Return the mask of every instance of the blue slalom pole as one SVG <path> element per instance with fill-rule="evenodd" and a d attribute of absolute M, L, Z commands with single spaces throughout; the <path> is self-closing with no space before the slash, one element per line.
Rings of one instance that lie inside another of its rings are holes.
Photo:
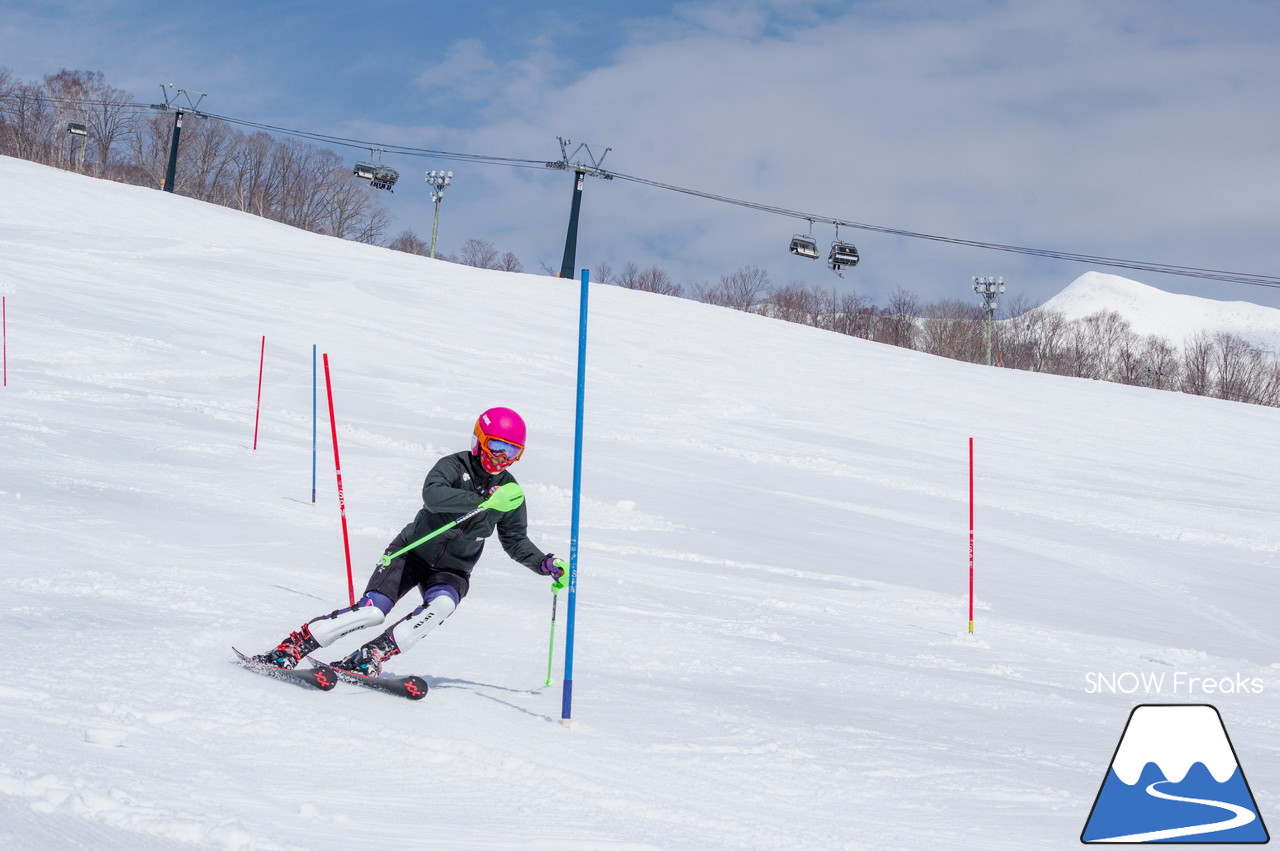
<path fill-rule="evenodd" d="M 576 585 L 578 569 L 584 408 L 589 278 L 589 270 L 583 268 L 581 276 L 578 362 L 571 529 L 565 658 L 562 705 L 562 724 L 568 728 L 571 716 L 576 600 Z"/>
<path fill-rule="evenodd" d="M 313 459 L 312 468 L 312 503 L 316 504 L 317 458 L 317 364 L 316 358 L 317 346 L 313 343 L 313 428 L 312 455 Z"/>

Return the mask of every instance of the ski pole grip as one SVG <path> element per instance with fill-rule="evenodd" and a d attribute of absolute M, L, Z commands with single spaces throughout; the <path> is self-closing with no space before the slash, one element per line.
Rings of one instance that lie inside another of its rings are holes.
<path fill-rule="evenodd" d="M 524 494 L 519 484 L 515 482 L 509 482 L 500 486 L 485 500 L 478 507 L 482 509 L 491 509 L 506 513 L 517 508 L 524 502 Z"/>

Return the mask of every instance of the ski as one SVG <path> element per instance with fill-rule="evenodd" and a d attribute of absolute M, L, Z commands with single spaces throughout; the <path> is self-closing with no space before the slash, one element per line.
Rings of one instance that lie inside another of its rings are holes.
<path fill-rule="evenodd" d="M 411 700 L 419 700 L 425 697 L 429 688 L 428 683 L 421 677 L 414 675 L 398 676 L 390 674 L 376 677 L 364 675 L 332 666 L 330 669 L 341 681 L 398 695 Z"/>
<path fill-rule="evenodd" d="M 288 669 L 275 667 L 255 660 L 233 647 L 240 664 L 247 669 L 263 675 L 293 683 L 300 686 L 314 688 L 324 691 L 332 690 L 337 684 L 338 679 L 333 668 L 308 657 L 307 659 L 314 667 Z"/>

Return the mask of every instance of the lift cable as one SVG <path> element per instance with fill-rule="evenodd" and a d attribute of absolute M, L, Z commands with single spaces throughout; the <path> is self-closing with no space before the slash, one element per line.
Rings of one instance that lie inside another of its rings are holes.
<path fill-rule="evenodd" d="M 334 145 L 364 150 L 375 148 L 391 153 L 407 156 L 424 157 L 518 167 L 542 168 L 546 166 L 546 160 L 537 160 L 453 152 L 389 144 L 296 130 L 214 114 L 205 113 L 210 117 L 232 124 L 261 130 L 277 134 L 292 136 Z"/>
<path fill-rule="evenodd" d="M 781 216 L 851 228 L 907 238 L 1104 266 L 1280 289 L 1280 276 L 1228 271 L 1021 246 L 946 236 L 840 219 L 688 188 L 623 173 L 601 171 L 602 175 L 655 188 Z M 463 153 L 386 144 L 292 129 L 201 111 L 202 115 L 236 125 L 343 147 L 365 150 L 376 148 L 399 155 L 522 168 L 556 168 L 563 164 L 534 159 Z M 140 111 L 152 108 L 146 104 L 79 101 L 82 105 L 123 107 Z M 46 96 L 40 99 L 55 103 L 67 103 L 63 99 Z"/>
<path fill-rule="evenodd" d="M 1280 276 L 1275 276 L 1210 269 L 1144 261 L 1138 261 L 1072 252 L 1027 247 L 937 235 L 828 217 L 681 187 L 635 176 L 613 172 L 614 178 L 777 215 L 897 236 L 986 249 L 1106 266 L 1275 288 L 1280 288 Z"/>

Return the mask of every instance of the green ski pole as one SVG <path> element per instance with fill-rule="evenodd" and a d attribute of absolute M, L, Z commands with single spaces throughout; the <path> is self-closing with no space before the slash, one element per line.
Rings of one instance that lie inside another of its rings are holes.
<path fill-rule="evenodd" d="M 551 683 L 555 636 L 556 617 L 558 597 L 558 590 L 553 584 L 553 605 L 552 610 L 546 681 L 544 685 L 549 686 Z"/>
<path fill-rule="evenodd" d="M 519 484 L 509 481 L 496 490 L 473 510 L 431 532 L 414 542 L 393 553 L 385 554 L 379 558 L 379 565 L 389 566 L 392 560 L 418 547 L 488 509 L 506 512 L 513 510 L 523 504 L 524 496 Z"/>
<path fill-rule="evenodd" d="M 561 579 L 552 583 L 553 603 L 548 654 L 548 659 L 547 676 L 544 685 L 550 686 L 552 672 L 555 638 L 556 616 L 557 612 L 558 594 L 565 586 L 562 575 Z"/>

